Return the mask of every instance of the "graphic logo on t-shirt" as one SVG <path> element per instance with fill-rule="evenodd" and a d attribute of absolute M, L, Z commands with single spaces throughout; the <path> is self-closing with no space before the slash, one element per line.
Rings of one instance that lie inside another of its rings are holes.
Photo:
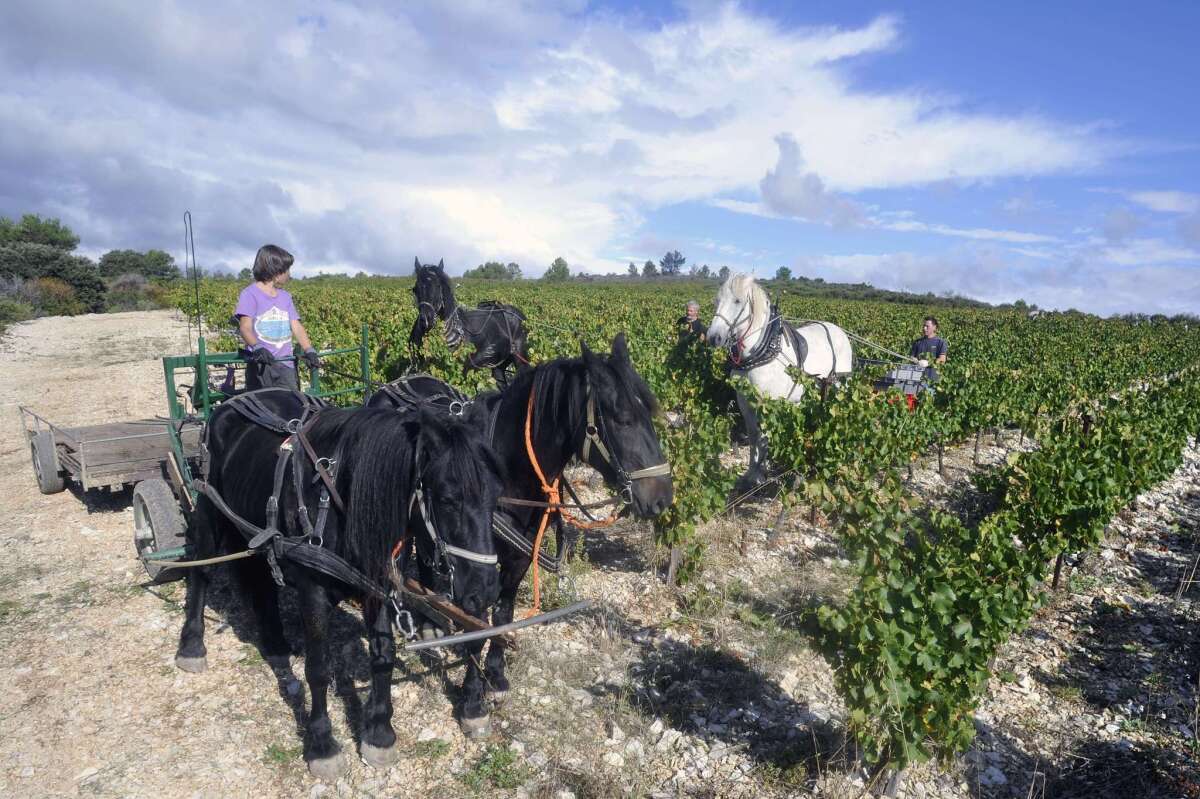
<path fill-rule="evenodd" d="M 289 314 L 284 310 L 273 306 L 256 318 L 254 324 L 254 330 L 258 338 L 276 348 L 283 346 L 291 342 L 291 331 Z"/>

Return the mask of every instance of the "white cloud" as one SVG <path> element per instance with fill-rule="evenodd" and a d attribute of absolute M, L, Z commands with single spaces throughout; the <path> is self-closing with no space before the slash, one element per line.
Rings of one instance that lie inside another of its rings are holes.
<path fill-rule="evenodd" d="M 1200 251 L 1170 244 L 1159 239 L 1148 238 L 1132 240 L 1117 246 L 1102 247 L 1097 254 L 1106 262 L 1120 266 L 1136 266 L 1187 263 L 1200 264 Z M 1193 301 L 1200 298 L 1194 296 Z"/>
<path fill-rule="evenodd" d="M 1118 269 L 1083 261 L 1057 261 L 1052 264 L 1021 259 L 987 247 L 934 255 L 904 253 L 809 256 L 797 259 L 792 271 L 833 281 L 866 282 L 882 288 L 936 294 L 957 293 L 994 303 L 1011 302 L 1020 298 L 1044 308 L 1061 309 L 1073 308 L 1103 315 L 1131 312 L 1195 313 L 1196 298 L 1200 296 L 1200 268 L 1175 265 L 1148 265 Z"/>
<path fill-rule="evenodd" d="M 865 227 L 908 233 L 928 233 L 955 238 L 1028 244 L 1040 244 L 1061 242 L 1058 237 L 1020 231 L 984 228 L 960 228 L 938 223 L 927 223 L 913 218 L 914 212 L 906 210 L 891 212 L 882 212 L 874 217 L 842 217 L 853 224 Z M 798 200 L 793 200 L 795 211 L 788 213 L 786 208 L 776 210 L 782 203 L 776 201 L 774 209 L 767 204 L 724 198 L 713 199 L 709 204 L 732 212 L 778 219 L 796 217 L 809 221 L 831 221 L 834 211 L 827 205 L 822 207 L 821 202 L 847 202 L 822 191 L 812 190 Z M 806 214 L 800 212 L 804 207 L 801 201 L 812 204 L 813 212 Z M 851 204 L 851 210 L 857 212 L 861 210 L 858 206 Z"/>
<path fill-rule="evenodd" d="M 804 170 L 804 160 L 794 139 L 788 134 L 781 134 L 774 139 L 780 151 L 777 165 L 760 180 L 759 186 L 764 205 L 774 212 L 812 222 L 828 223 L 838 227 L 848 227 L 860 224 L 864 218 L 863 209 L 851 201 L 827 191 L 820 176 Z"/>
<path fill-rule="evenodd" d="M 1192 213 L 1200 210 L 1200 195 L 1179 191 L 1140 191 L 1126 194 L 1129 199 L 1153 211 L 1168 213 Z"/>
<path fill-rule="evenodd" d="M 923 232 L 955 237 L 986 241 L 997 241 L 1032 244 L 1058 242 L 1059 238 L 1048 235 L 1016 231 L 981 228 L 958 228 L 941 224 L 934 224 L 911 220 L 905 221 L 877 221 L 876 226 L 889 230 L 904 232 Z"/>
<path fill-rule="evenodd" d="M 491 258 L 519 261 L 531 275 L 559 254 L 583 271 L 624 267 L 604 254 L 618 251 L 649 211 L 664 204 L 752 194 L 764 184 L 764 207 L 829 222 L 853 218 L 848 192 L 1069 172 L 1097 164 L 1117 147 L 1091 129 L 1036 116 L 975 113 L 955 99 L 918 89 L 867 92 L 855 89 L 850 71 L 856 60 L 900 47 L 901 21 L 884 15 L 858 28 L 789 28 L 734 4 L 689 8 L 680 20 L 649 29 L 613 12 L 585 15 L 583 2 L 408 6 L 330 1 L 317 16 L 298 18 L 292 4 L 265 2 L 248 7 L 225 0 L 194 6 L 32 0 L 0 4 L 0 67 L 8 79 L 0 93 L 0 213 L 52 212 L 79 229 L 88 247 L 173 247 L 185 207 L 195 214 L 202 257 L 243 263 L 264 238 L 286 242 L 304 265 L 406 271 L 413 255 L 444 255 L 453 272 Z M 1023 243 L 1043 242 L 1033 234 L 925 225 L 924 232 Z M 794 165 L 772 146 L 780 132 L 796 145 Z"/>

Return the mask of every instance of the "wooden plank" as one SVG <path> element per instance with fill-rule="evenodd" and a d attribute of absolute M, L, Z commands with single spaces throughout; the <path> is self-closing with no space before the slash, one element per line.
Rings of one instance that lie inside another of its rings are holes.
<path fill-rule="evenodd" d="M 87 473 L 89 478 L 125 473 L 153 473 L 153 476 L 163 477 L 163 465 L 166 459 L 166 454 L 162 456 L 100 464 L 87 463 Z"/>
<path fill-rule="evenodd" d="M 432 614 L 438 622 L 447 617 L 465 630 L 472 631 L 489 629 L 492 625 L 467 613 L 449 601 L 429 590 L 412 578 L 406 578 L 401 589 L 405 600 L 436 611 Z M 515 644 L 515 637 L 511 632 L 502 636 L 508 644 Z M 439 615 L 443 619 L 436 619 Z"/>

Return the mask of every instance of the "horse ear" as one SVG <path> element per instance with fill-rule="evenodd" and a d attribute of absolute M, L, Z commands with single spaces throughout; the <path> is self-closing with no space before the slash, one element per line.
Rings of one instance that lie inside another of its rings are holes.
<path fill-rule="evenodd" d="M 439 259 L 438 265 L 438 269 L 442 271 L 444 271 L 444 259 Z"/>
<path fill-rule="evenodd" d="M 489 414 L 485 402 L 475 401 L 468 403 L 463 413 L 463 419 L 469 424 L 482 429 L 489 420 Z"/>
<path fill-rule="evenodd" d="M 445 435 L 446 431 L 445 411 L 429 403 L 420 403 L 418 411 L 419 439 L 423 447 L 428 451 L 436 451 L 444 448 L 446 439 Z"/>
<path fill-rule="evenodd" d="M 599 363 L 599 359 L 582 338 L 580 342 L 581 355 L 585 365 L 590 368 L 595 368 Z"/>
<path fill-rule="evenodd" d="M 616 359 L 630 364 L 631 362 L 624 330 L 615 336 L 612 342 L 612 354 Z"/>
<path fill-rule="evenodd" d="M 414 274 L 420 271 L 421 265 L 418 257 L 414 257 Z"/>

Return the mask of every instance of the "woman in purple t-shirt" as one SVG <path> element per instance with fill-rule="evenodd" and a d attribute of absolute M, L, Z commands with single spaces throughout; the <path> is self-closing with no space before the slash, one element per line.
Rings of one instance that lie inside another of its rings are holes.
<path fill-rule="evenodd" d="M 257 253 L 252 272 L 255 281 L 240 293 L 235 313 L 238 318 L 239 332 L 247 348 L 246 389 L 251 390 L 273 386 L 298 389 L 299 385 L 294 360 L 283 360 L 293 354 L 292 336 L 301 344 L 304 361 L 311 368 L 319 367 L 319 359 L 302 324 L 289 292 L 281 288 L 290 278 L 289 272 L 294 260 L 291 254 L 276 245 L 264 245 Z"/>

